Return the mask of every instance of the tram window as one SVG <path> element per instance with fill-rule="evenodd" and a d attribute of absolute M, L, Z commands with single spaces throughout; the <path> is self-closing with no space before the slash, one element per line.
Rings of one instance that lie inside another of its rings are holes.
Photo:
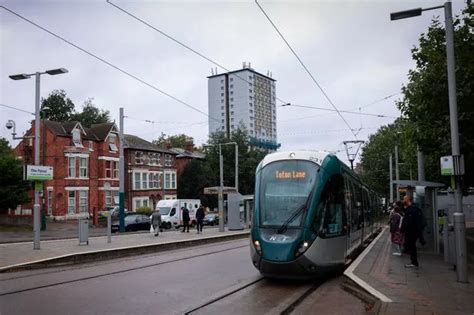
<path fill-rule="evenodd" d="M 339 236 L 345 234 L 346 229 L 345 228 L 345 197 L 344 182 L 342 176 L 338 175 L 334 175 L 329 179 L 323 192 L 320 204 L 318 208 L 319 218 L 324 217 L 322 231 L 323 237 L 330 237 Z M 316 227 L 319 222 L 315 222 Z"/>
<path fill-rule="evenodd" d="M 361 188 L 359 184 L 355 182 L 352 182 L 352 189 L 353 201 L 352 199 L 353 206 L 351 209 L 351 225 L 352 231 L 358 230 L 362 228 L 363 226 L 363 214 L 362 197 L 362 193 Z"/>

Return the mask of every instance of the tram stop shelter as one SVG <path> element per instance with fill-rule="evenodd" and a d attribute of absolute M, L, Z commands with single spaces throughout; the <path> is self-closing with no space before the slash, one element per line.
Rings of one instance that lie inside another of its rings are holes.
<path fill-rule="evenodd" d="M 440 238 L 438 222 L 437 191 L 438 190 L 446 186 L 446 184 L 426 181 L 404 180 L 396 180 L 392 182 L 402 188 L 406 188 L 407 192 L 411 193 L 414 199 L 414 203 L 418 205 L 423 212 L 424 217 L 426 221 L 426 225 L 424 230 L 425 242 L 426 240 L 425 250 L 436 254 L 440 254 Z"/>

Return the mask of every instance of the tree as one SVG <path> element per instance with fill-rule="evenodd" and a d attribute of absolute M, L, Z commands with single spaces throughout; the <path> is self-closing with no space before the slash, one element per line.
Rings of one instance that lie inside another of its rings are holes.
<path fill-rule="evenodd" d="M 441 181 L 446 179 L 441 177 L 440 173 L 439 158 L 444 155 L 451 155 L 450 126 L 446 56 L 446 44 L 445 31 L 438 19 L 435 19 L 425 34 L 421 34 L 419 41 L 419 46 L 412 49 L 412 56 L 415 62 L 415 69 L 410 70 L 408 76 L 408 82 L 402 89 L 404 96 L 402 100 L 397 104 L 402 113 L 414 126 L 412 142 L 419 145 L 426 156 L 425 167 L 427 180 Z M 474 186 L 474 108 L 471 103 L 474 98 L 474 34 L 471 30 L 474 26 L 474 5 L 470 4 L 464 11 L 462 15 L 455 18 L 454 47 L 455 51 L 458 115 L 461 153 L 464 154 L 466 170 L 464 178 L 465 188 Z"/>
<path fill-rule="evenodd" d="M 41 119 L 46 119 L 54 121 L 59 121 L 61 122 L 70 121 L 72 115 L 73 115 L 75 107 L 74 103 L 68 98 L 66 92 L 63 90 L 53 90 L 47 98 L 42 98 L 41 102 L 41 106 L 40 115 Z"/>
<path fill-rule="evenodd" d="M 216 203 L 216 199 L 215 196 L 209 195 L 204 195 L 203 192 L 204 188 L 212 186 L 214 184 L 211 179 L 210 175 L 211 173 L 208 168 L 208 164 L 204 161 L 195 159 L 189 162 L 183 170 L 181 174 L 179 179 L 177 193 L 177 197 L 183 199 L 200 199 L 204 205 L 214 207 Z"/>
<path fill-rule="evenodd" d="M 29 189 L 29 183 L 23 180 L 23 167 L 21 162 L 15 157 L 14 153 L 6 139 L 0 137 L 0 174 L 2 174 L 0 177 L 0 214 L 6 214 L 9 209 L 14 209 L 20 204 L 27 202 L 29 200 L 27 193 Z"/>
<path fill-rule="evenodd" d="M 164 133 L 162 132 L 158 139 L 154 140 L 153 143 L 163 148 L 166 147 L 166 143 L 168 143 L 174 148 L 180 148 L 185 149 L 188 142 L 192 142 L 193 138 L 184 134 L 172 135 L 168 135 L 168 136 Z"/>
<path fill-rule="evenodd" d="M 73 121 L 79 121 L 82 125 L 86 127 L 90 127 L 91 125 L 96 124 L 110 122 L 110 112 L 107 110 L 102 110 L 97 107 L 92 103 L 93 99 L 89 97 L 84 103 L 82 108 L 82 112 L 78 112 L 71 115 L 70 120 Z"/>

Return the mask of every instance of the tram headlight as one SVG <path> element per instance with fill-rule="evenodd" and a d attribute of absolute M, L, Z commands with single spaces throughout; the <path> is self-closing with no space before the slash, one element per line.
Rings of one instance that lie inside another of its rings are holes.
<path fill-rule="evenodd" d="M 297 249 L 295 253 L 296 258 L 297 257 L 301 255 L 308 249 L 310 244 L 306 241 L 302 241 L 304 242 L 301 242 Z"/>
<path fill-rule="evenodd" d="M 253 244 L 255 249 L 260 256 L 262 255 L 262 251 L 260 243 L 258 240 L 254 240 L 256 241 L 253 241 Z"/>

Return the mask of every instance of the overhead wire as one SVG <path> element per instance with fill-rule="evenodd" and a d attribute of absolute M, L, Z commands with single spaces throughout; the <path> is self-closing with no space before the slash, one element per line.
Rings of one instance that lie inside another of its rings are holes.
<path fill-rule="evenodd" d="M 122 12 L 143 24 L 154 30 L 167 38 L 172 41 L 185 48 L 204 59 L 218 67 L 228 72 L 233 72 L 232 70 L 218 62 L 200 52 L 165 32 L 141 18 L 120 6 L 116 4 L 109 0 L 106 0 L 106 2 Z M 233 75 L 245 82 L 252 85 L 254 84 L 245 78 L 241 76 L 234 72 Z M 282 98 L 274 97 L 282 103 L 288 103 L 287 101 L 280 99 Z"/>
<path fill-rule="evenodd" d="M 268 15 L 260 4 L 255 0 L 255 2 L 262 12 L 285 43 L 297 59 L 301 65 L 308 74 L 327 100 L 331 105 L 337 112 L 348 128 L 352 133 L 357 140 L 357 136 L 353 129 L 332 101 L 319 83 L 315 78 L 292 47 Z"/>
<path fill-rule="evenodd" d="M 1 106 L 15 110 L 19 111 L 33 115 L 35 115 L 35 113 L 24 110 L 16 107 L 4 104 L 0 104 L 0 106 Z"/>
<path fill-rule="evenodd" d="M 57 38 L 73 47 L 94 58 L 111 67 L 124 74 L 149 87 L 162 94 L 187 107 L 208 117 L 212 119 L 217 120 L 217 119 L 202 111 L 196 107 L 180 99 L 148 82 L 129 72 L 115 65 L 101 57 L 85 49 L 63 37 L 57 34 L 38 24 L 14 11 L 2 5 L 0 7 L 23 20 Z"/>
<path fill-rule="evenodd" d="M 397 118 L 393 116 L 389 116 L 381 114 L 366 113 L 362 112 L 358 112 L 343 110 L 339 110 L 336 112 L 359 115 L 364 116 L 370 116 L 382 118 Z M 289 105 L 291 106 L 305 108 L 320 110 L 325 111 L 337 111 L 329 108 L 318 107 L 302 105 L 294 104 Z M 282 105 L 280 106 L 284 106 L 286 105 Z"/>

